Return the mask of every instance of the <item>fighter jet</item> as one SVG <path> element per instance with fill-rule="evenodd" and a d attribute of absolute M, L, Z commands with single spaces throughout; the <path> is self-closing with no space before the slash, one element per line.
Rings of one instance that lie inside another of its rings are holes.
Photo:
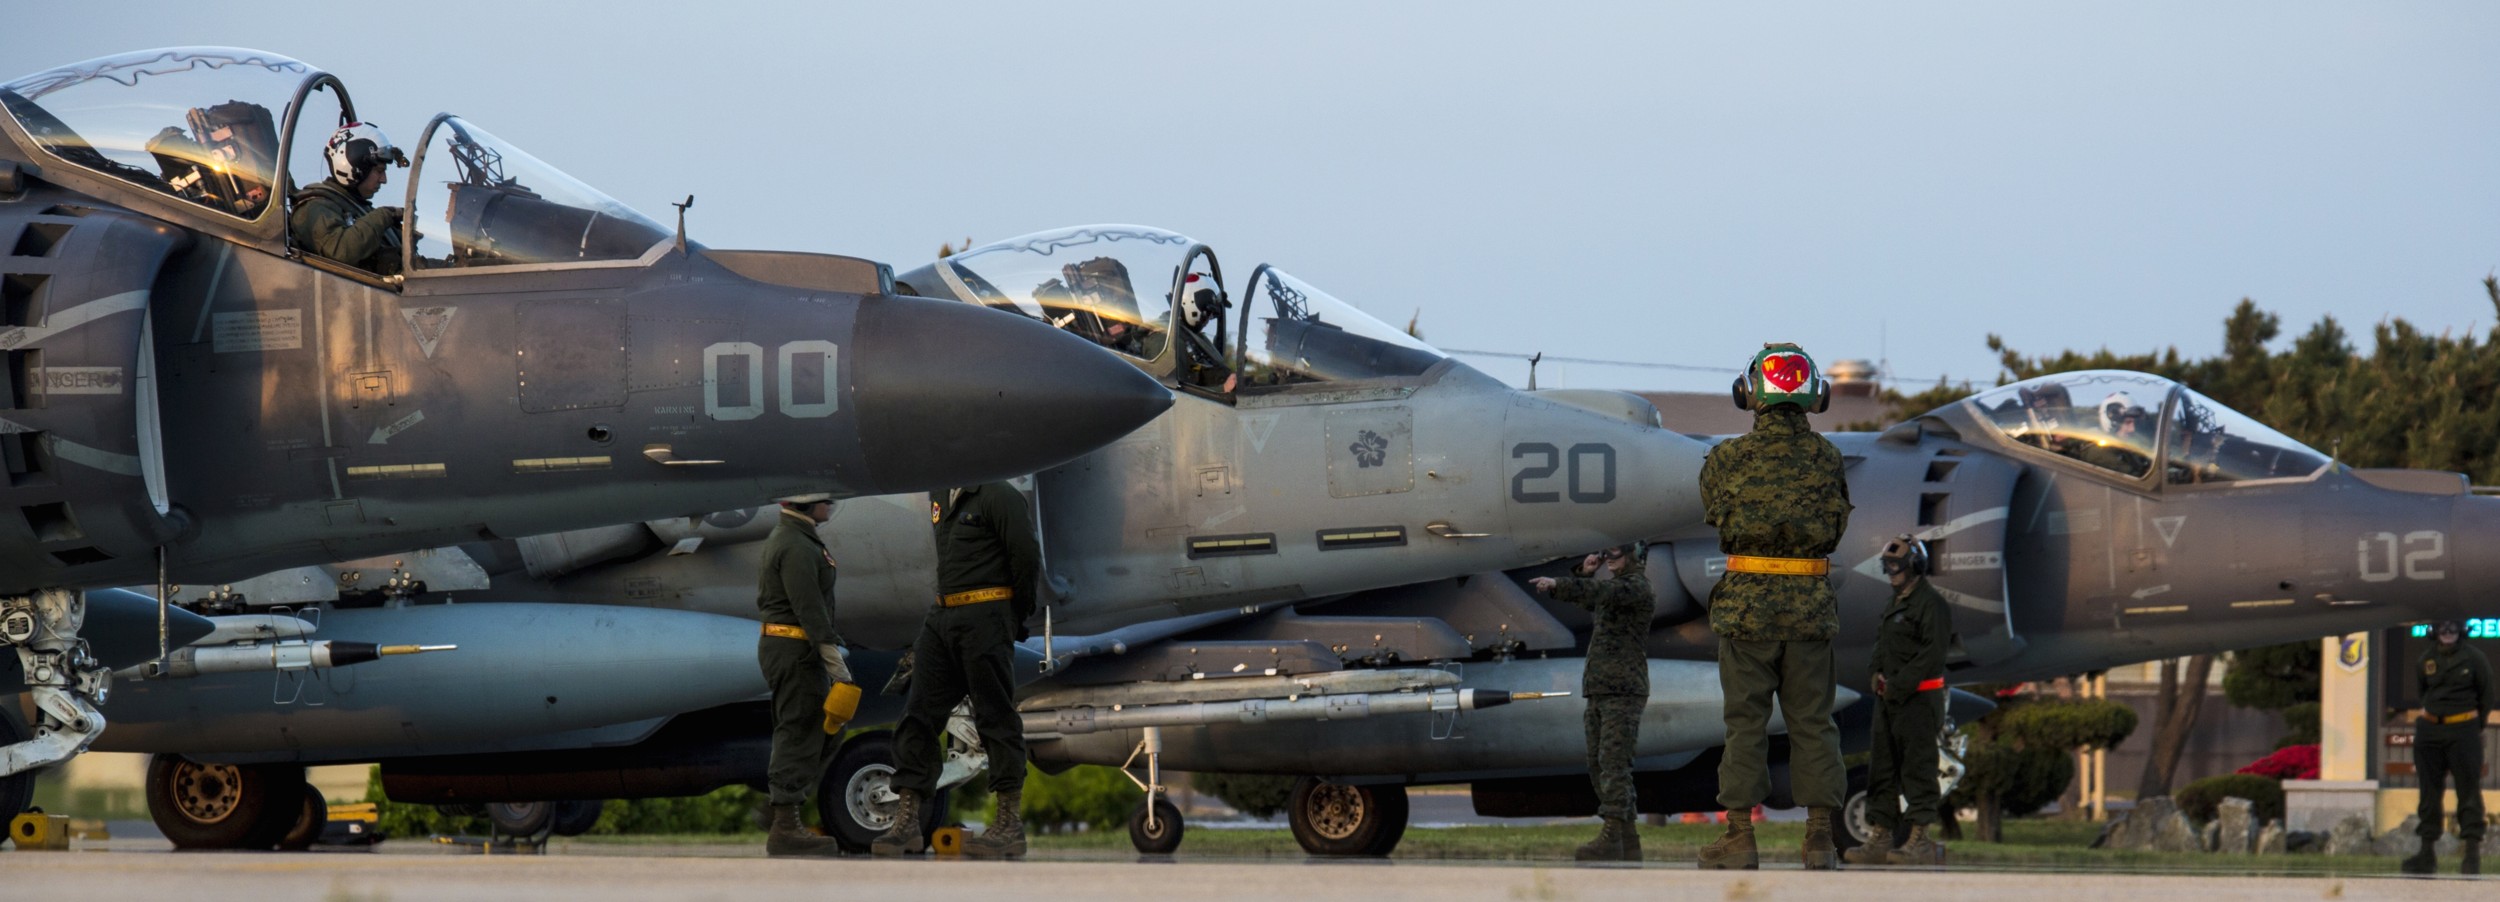
<path fill-rule="evenodd" d="M 1697 519 L 1701 443 L 1658 428 L 1654 408 L 1625 394 L 1519 393 L 1272 266 L 1249 279 L 1252 300 L 1231 320 L 1213 251 L 1174 233 L 1134 226 L 1095 226 L 1012 239 L 943 261 L 953 285 L 1028 285 L 1062 305 L 1051 324 L 1076 331 L 1078 310 L 1097 317 L 1082 328 L 1172 386 L 1175 406 L 1127 439 L 1031 478 L 1052 595 L 1038 622 L 1028 679 L 1107 647 L 1104 631 L 1138 641 L 1293 603 L 1477 573 L 1476 590 L 1445 593 L 1485 622 L 1436 637 L 1435 656 L 1468 657 L 1532 643 L 1569 646 L 1567 630 L 1529 631 L 1535 604 L 1497 573 L 1586 547 L 1628 541 Z M 338 606 L 342 573 L 372 572 L 360 593 L 413 580 L 471 601 L 450 609 L 328 610 L 318 635 L 344 642 L 405 633 L 462 646 L 458 660 L 415 661 L 338 686 L 312 685 L 321 709 L 271 707 L 267 675 L 168 682 L 135 688 L 120 703 L 132 718 L 105 747 L 181 753 L 216 764 L 392 758 L 395 774 L 453 771 L 423 787 L 402 780 L 397 797 L 512 797 L 479 781 L 554 791 L 477 765 L 613 773 L 591 758 L 641 755 L 634 780 L 707 790 L 721 775 L 652 758 L 658 720 L 638 726 L 633 751 L 588 749 L 615 739 L 537 737 L 689 712 L 685 693 L 712 692 L 717 705 L 745 702 L 761 690 L 753 663 L 754 572 L 770 512 L 748 509 L 463 546 L 420 558 L 290 570 L 231 585 L 252 606 Z M 839 623 L 872 685 L 914 636 L 935 592 L 927 496 L 916 494 L 849 500 L 821 530 L 840 565 Z M 505 618 L 592 610 L 641 636 L 646 619 L 683 633 L 675 665 L 655 657 L 663 646 L 550 650 Z M 1295 636 L 1204 645 L 1208 668 L 1255 647 L 1262 656 L 1339 659 L 1322 641 L 1363 655 L 1379 650 L 1381 623 L 1367 618 L 1298 618 Z M 883 826 L 875 779 L 891 769 L 875 733 L 828 782 L 850 795 L 825 810 L 861 813 L 836 825 L 860 846 Z M 479 687 L 501 660 L 541 667 L 575 652 L 612 666 L 580 669 L 581 685 L 530 683 L 499 695 L 511 708 L 442 686 Z M 1184 355 L 1222 346 L 1242 355 L 1232 390 L 1185 379 Z M 701 719 L 712 747 L 746 749 L 761 720 L 732 727 Z M 1158 316 L 1138 312 L 1129 273 L 1169 285 Z M 746 628 L 717 634 L 683 624 L 687 610 Z M 625 689 L 618 671 L 667 681 L 667 692 Z M 873 698 L 862 722 L 893 719 L 899 699 Z M 1078 281 L 1093 307 L 1068 300 L 1067 281 Z M 514 752 L 569 748 L 528 764 Z M 1223 336 L 1261 335 L 1248 352 Z M 943 284 L 924 267 L 913 284 Z M 282 726 L 291 748 L 268 747 Z"/>
<path fill-rule="evenodd" d="M 231 48 L 179 48 L 118 55 L 42 71 L 0 85 L 0 407 L 0 545 L 0 641 L 38 697 L 31 738 L 0 735 L 0 777 L 75 755 L 101 730 L 105 674 L 129 661 L 97 658 L 81 639 L 85 587 L 170 583 L 211 586 L 284 567 L 733 507 L 804 491 L 857 495 L 922 490 L 1031 472 L 1071 459 L 1147 421 L 1171 404 L 1169 393 L 1115 357 L 1046 325 L 960 305 L 900 297 L 884 264 L 828 255 L 710 249 L 618 202 L 464 119 L 446 113 L 422 124 L 412 160 L 377 136 L 368 156 L 407 165 L 403 218 L 377 271 L 311 254 L 289 235 L 289 197 L 332 176 L 324 142 L 359 116 L 340 79 L 286 56 Z M 137 626 L 161 648 L 204 634 L 203 624 L 167 613 Z"/>

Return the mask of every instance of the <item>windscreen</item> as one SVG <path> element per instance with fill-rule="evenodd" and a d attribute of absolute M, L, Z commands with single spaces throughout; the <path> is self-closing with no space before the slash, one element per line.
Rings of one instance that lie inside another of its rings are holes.
<path fill-rule="evenodd" d="M 1168 339 L 1172 287 L 1193 239 L 1142 225 L 1096 225 L 1044 232 L 977 247 L 940 262 L 980 303 L 1040 319 L 1094 343 L 1140 360 L 1158 359 Z"/>
<path fill-rule="evenodd" d="M 420 268 L 452 268 L 635 260 L 673 238 L 673 233 L 636 211 L 458 117 L 438 118 L 414 172 L 409 214 L 418 231 L 414 264 Z"/>
<path fill-rule="evenodd" d="M 1359 309 L 1281 270 L 1265 266 L 1257 270 L 1237 304 L 1243 311 L 1243 380 L 1249 385 L 1273 385 L 1419 375 L 1447 356 L 1407 332 L 1379 321 Z"/>
<path fill-rule="evenodd" d="M 2327 457 L 2257 421 L 2196 392 L 2182 388 L 2170 425 L 2164 481 L 2173 485 L 2207 485 L 2266 479 L 2298 478 L 2314 474 L 2329 464 Z"/>
<path fill-rule="evenodd" d="M 283 110 L 312 71 L 305 63 L 272 54 L 225 47 L 189 47 L 143 51 L 87 61 L 22 77 L 0 87 L 0 102 L 44 151 L 68 162 L 244 220 L 257 219 L 289 190 L 274 180 Z M 309 121 L 300 127 L 324 136 L 338 123 Z"/>

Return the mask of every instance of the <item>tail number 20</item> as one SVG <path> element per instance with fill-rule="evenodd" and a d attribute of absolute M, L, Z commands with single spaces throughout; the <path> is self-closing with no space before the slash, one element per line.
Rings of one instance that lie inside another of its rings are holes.
<path fill-rule="evenodd" d="M 1566 452 L 1549 443 L 1533 442 L 1515 445 L 1509 454 L 1513 461 L 1530 461 L 1514 474 L 1511 484 L 1511 499 L 1519 503 L 1551 503 L 1561 501 L 1566 493 L 1573 503 L 1608 503 L 1617 495 L 1617 453 L 1609 443 L 1576 443 Z M 1549 480 L 1565 469 L 1562 491 L 1553 491 Z"/>

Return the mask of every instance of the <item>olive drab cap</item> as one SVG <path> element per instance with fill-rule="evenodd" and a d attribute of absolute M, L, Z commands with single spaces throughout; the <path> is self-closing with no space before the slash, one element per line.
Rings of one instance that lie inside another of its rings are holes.
<path fill-rule="evenodd" d="M 1816 364 L 1794 343 L 1766 343 L 1732 387 L 1733 400 L 1740 409 L 1759 411 L 1790 403 L 1807 412 L 1823 412 L 1829 405 L 1829 386 Z"/>

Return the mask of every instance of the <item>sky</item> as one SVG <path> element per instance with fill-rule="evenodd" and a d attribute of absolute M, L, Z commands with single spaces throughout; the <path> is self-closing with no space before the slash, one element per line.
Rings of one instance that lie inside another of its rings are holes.
<path fill-rule="evenodd" d="M 1540 385 L 1716 391 L 1767 340 L 1799 341 L 1820 360 L 1883 358 L 1898 380 L 1997 380 L 1990 333 L 2020 350 L 2219 351 L 2222 319 L 2242 296 L 2283 317 L 2286 339 L 2331 314 L 2367 342 L 2369 325 L 2399 317 L 2432 331 L 2488 331 L 2495 312 L 2479 281 L 2500 266 L 2500 5 L 2457 3 L 1885 3 L 1101 2 L 801 3 L 205 4 L 27 4 L 0 33 L 0 79 L 125 50 L 188 44 L 245 46 L 293 56 L 341 77 L 365 118 L 411 146 L 432 113 L 453 112 L 665 223 L 690 193 L 689 235 L 710 247 L 830 251 L 916 268 L 940 247 L 1098 221 L 1154 224 L 1210 243 L 1235 279 L 1269 262 L 1445 348 L 1630 361 L 1702 370 L 1545 363 Z M 1496 377 L 1525 382 L 1523 361 L 1466 357 Z"/>

